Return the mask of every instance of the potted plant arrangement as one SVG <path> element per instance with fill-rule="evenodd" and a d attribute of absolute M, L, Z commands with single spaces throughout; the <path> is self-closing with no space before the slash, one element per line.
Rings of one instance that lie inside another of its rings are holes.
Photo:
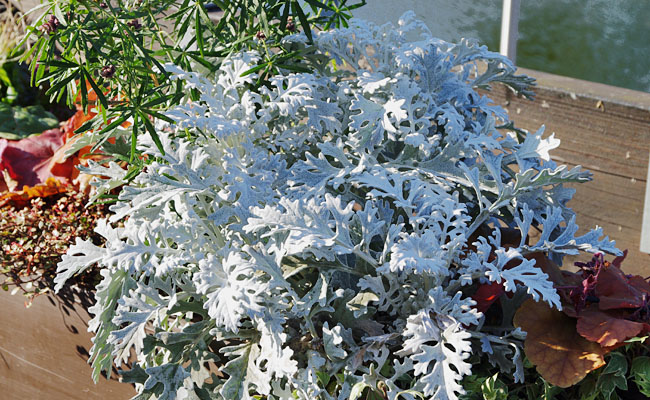
<path fill-rule="evenodd" d="M 104 243 L 79 238 L 58 264 L 55 287 L 61 290 L 69 279 L 94 267 L 100 271 L 89 328 L 95 335 L 89 359 L 94 380 L 118 367 L 122 381 L 135 385 L 140 399 L 577 399 L 617 398 L 621 392 L 641 396 L 650 394 L 650 361 L 644 339 L 650 330 L 650 286 L 645 279 L 620 272 L 625 255 L 597 228 L 581 236 L 568 203 L 575 191 L 564 184 L 589 181 L 589 172 L 556 164 L 548 153 L 560 145 L 553 136 L 516 130 L 505 112 L 476 90 L 503 83 L 522 96 L 533 97 L 531 77 L 517 75 L 511 61 L 469 40 L 454 44 L 433 38 L 425 25 L 407 12 L 395 27 L 352 20 L 311 32 L 308 18 L 294 2 L 277 1 L 257 8 L 277 13 L 240 48 L 216 46 L 214 69 L 173 54 L 165 64 L 152 57 L 139 93 L 124 94 L 128 80 L 88 83 L 97 95 L 98 117 L 78 130 L 94 128 L 97 133 L 82 136 L 125 165 L 92 161 L 82 170 L 92 176 L 96 199 L 112 196 L 111 214 L 97 222 L 95 230 Z M 85 65 L 63 67 L 64 59 L 50 77 L 62 87 L 92 76 Z M 586 259 L 576 274 L 560 269 L 563 256 L 584 253 Z M 315 8 L 335 16 L 341 13 L 332 0 Z M 257 18 L 240 10 L 228 14 L 222 20 Z M 190 42 L 205 56 L 202 30 Z M 141 60 L 151 53 L 133 41 Z M 303 29 L 297 29 L 289 15 L 293 10 Z M 196 18 L 203 18 L 204 6 L 197 1 Z M 106 14 L 122 12 L 109 3 Z M 539 229 L 540 237 L 531 240 L 530 231 Z M 128 27 L 115 19 L 116 30 Z M 99 90 L 107 83 L 112 95 Z"/>

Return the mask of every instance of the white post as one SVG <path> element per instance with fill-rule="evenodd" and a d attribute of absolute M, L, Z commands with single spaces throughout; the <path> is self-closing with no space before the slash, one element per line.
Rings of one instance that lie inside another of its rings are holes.
<path fill-rule="evenodd" d="M 650 162 L 649 160 L 648 171 L 648 180 L 646 180 L 646 188 L 644 209 L 643 213 L 642 222 L 642 229 L 641 236 L 640 251 L 647 253 L 650 253 Z"/>
<path fill-rule="evenodd" d="M 520 9 L 520 0 L 503 0 L 500 46 L 500 53 L 508 57 L 514 63 L 516 63 L 516 53 L 518 34 L 518 25 Z"/>

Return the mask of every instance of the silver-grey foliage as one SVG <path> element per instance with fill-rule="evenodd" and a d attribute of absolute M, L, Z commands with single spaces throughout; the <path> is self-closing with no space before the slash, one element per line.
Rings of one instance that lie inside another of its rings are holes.
<path fill-rule="evenodd" d="M 589 180 L 589 173 L 556 165 L 548 155 L 560 142 L 539 132 L 522 136 L 497 126 L 509 123 L 506 112 L 475 90 L 499 82 L 530 96 L 530 78 L 514 75 L 514 66 L 506 59 L 468 40 L 454 45 L 431 37 L 424 25 L 406 13 L 396 27 L 355 21 L 350 28 L 318 33 L 314 38 L 318 56 L 332 60 L 318 72 L 274 76 L 259 94 L 246 90 L 257 74 L 241 75 L 255 65 L 256 53 L 235 54 L 212 80 L 166 66 L 188 88 L 197 89 L 202 98 L 167 112 L 175 125 L 158 124 L 164 155 L 151 141 L 140 144 L 153 163 L 121 192 L 112 217 L 96 229 L 107 241 L 103 248 L 79 239 L 59 265 L 58 285 L 97 260 L 103 269 L 91 326 L 96 335 L 91 357 L 96 375 L 128 360 L 131 350 L 138 358 L 124 380 L 137 383 L 140 398 L 248 399 L 256 393 L 270 399 L 358 399 L 367 387 L 392 399 L 456 399 L 464 392 L 460 380 L 472 373 L 469 355 L 483 352 L 491 362 L 522 380 L 522 340 L 526 334 L 510 326 L 485 328 L 485 319 L 470 296 L 478 283 L 497 282 L 518 296 L 529 295 L 559 309 L 561 301 L 547 275 L 525 256 L 538 251 L 556 258 L 579 251 L 620 253 L 599 229 L 578 237 L 573 212 L 565 205 L 574 192 L 561 184 Z M 115 165 L 91 167 L 92 172 L 110 179 L 96 184 L 102 191 L 115 187 L 121 179 Z M 504 223 L 522 232 L 521 243 L 503 243 L 499 227 Z M 525 239 L 532 224 L 543 228 L 540 240 L 534 244 Z M 286 37 L 286 46 L 305 47 L 304 35 Z"/>

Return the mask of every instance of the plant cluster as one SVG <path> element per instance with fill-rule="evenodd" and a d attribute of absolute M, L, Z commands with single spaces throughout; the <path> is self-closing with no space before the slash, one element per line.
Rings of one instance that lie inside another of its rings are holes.
<path fill-rule="evenodd" d="M 467 399 L 473 399 L 482 394 L 485 398 L 502 399 L 579 399 L 583 400 L 640 399 L 650 395 L 650 351 L 645 342 L 650 332 L 650 320 L 647 315 L 650 284 L 641 276 L 624 274 L 621 270 L 622 256 L 608 263 L 602 254 L 596 254 L 589 263 L 576 263 L 581 272 L 575 273 L 560 269 L 548 259 L 537 257 L 537 265 L 548 274 L 562 300 L 562 311 L 552 309 L 548 305 L 530 300 L 522 301 L 504 296 L 503 285 L 487 284 L 481 285 L 473 297 L 484 312 L 487 320 L 499 318 L 503 308 L 512 308 L 512 303 L 518 304 L 512 320 L 515 325 L 527 332 L 524 348 L 527 359 L 525 365 L 526 385 L 518 384 L 492 368 L 479 367 L 463 384 L 470 389 Z M 506 302 L 500 307 L 492 307 L 499 302 Z"/>
<path fill-rule="evenodd" d="M 606 356 L 607 364 L 603 367 L 589 373 L 579 384 L 566 388 L 553 385 L 540 376 L 529 361 L 525 360 L 525 383 L 521 384 L 515 383 L 512 378 L 487 365 L 476 365 L 472 375 L 464 379 L 463 385 L 467 393 L 460 398 L 464 400 L 517 400 L 521 399 L 564 400 L 643 400 L 650 396 L 650 359 L 648 355 L 650 350 L 645 342 L 648 337 L 642 337 L 628 343 L 623 347 L 613 351 Z"/>
<path fill-rule="evenodd" d="M 455 45 L 431 37 L 426 27 L 409 13 L 396 25 L 377 26 L 356 20 L 347 28 L 290 35 L 278 41 L 280 46 L 303 57 L 314 73 L 260 68 L 269 53 L 250 50 L 233 53 L 208 77 L 172 64 L 161 66 L 189 95 L 132 144 L 144 155 L 148 166 L 135 179 L 115 164 L 90 164 L 86 171 L 104 178 L 95 180 L 97 195 L 124 184 L 109 219 L 99 221 L 95 231 L 107 240 L 104 246 L 78 239 L 59 264 L 55 287 L 97 262 L 102 268 L 90 325 L 95 337 L 90 359 L 94 379 L 126 364 L 122 379 L 136 384 L 140 398 L 265 399 L 457 399 L 465 393 L 464 380 L 472 376 L 474 360 L 485 360 L 519 384 L 524 381 L 524 330 L 513 325 L 514 312 L 526 298 L 560 313 L 563 298 L 544 268 L 545 259 L 561 262 L 563 255 L 584 252 L 622 254 L 599 228 L 579 236 L 574 214 L 566 204 L 575 192 L 564 183 L 588 181 L 590 173 L 555 164 L 548 153 L 560 144 L 553 136 L 514 130 L 504 110 L 476 91 L 499 82 L 528 97 L 533 79 L 516 75 L 511 61 L 468 40 Z M 507 292 L 498 302 L 481 299 L 487 285 Z M 536 226 L 542 234 L 533 244 L 527 233 Z"/>
<path fill-rule="evenodd" d="M 347 0 L 309 0 L 303 3 L 295 0 L 247 1 L 222 0 L 209 2 L 205 0 L 67 0 L 45 2 L 29 12 L 35 14 L 24 41 L 34 41 L 33 46 L 23 54 L 22 60 L 31 60 L 32 83 L 50 82 L 48 93 L 54 99 L 66 98 L 70 107 L 79 103 L 86 114 L 96 107 L 97 118 L 80 128 L 78 132 L 86 132 L 86 141 L 79 141 L 79 146 L 93 144 L 96 151 L 110 138 L 128 134 L 131 142 L 128 159 L 133 164 L 137 163 L 137 137 L 145 131 L 161 146 L 151 119 L 168 119 L 161 111 L 172 105 L 177 105 L 185 93 L 183 85 L 173 83 L 162 67 L 162 63 L 171 62 L 188 71 L 200 71 L 207 75 L 212 75 L 225 57 L 233 52 L 254 49 L 264 56 L 253 67 L 266 72 L 258 76 L 261 80 L 280 70 L 309 71 L 301 61 L 303 53 L 291 51 L 280 45 L 280 38 L 301 28 L 310 39 L 312 27 L 344 26 L 351 15 L 350 10 L 364 4 L 347 5 Z M 223 11 L 217 23 L 212 20 L 207 8 L 208 3 L 214 3 Z M 127 133 L 119 130 L 119 126 L 127 120 L 132 126 Z"/>
<path fill-rule="evenodd" d="M 108 211 L 106 205 L 97 205 L 86 207 L 88 196 L 80 192 L 72 191 L 52 179 L 47 184 L 29 188 L 26 193 L 7 193 L 0 198 L 0 261 L 0 271 L 3 275 L 2 289 L 6 291 L 13 287 L 12 292 L 22 292 L 29 304 L 37 295 L 49 292 L 52 287 L 57 263 L 61 261 L 61 257 L 76 240 L 86 239 L 101 246 L 101 237 L 93 232 L 97 220 L 106 216 Z M 76 283 L 91 289 L 94 285 L 97 274 L 86 274 L 76 278 Z"/>
<path fill-rule="evenodd" d="M 582 270 L 577 274 L 550 267 L 547 271 L 563 299 L 562 312 L 546 308 L 528 301 L 521 306 L 514 318 L 514 323 L 529 333 L 526 342 L 526 354 L 535 365 L 542 376 L 555 385 L 567 387 L 579 382 L 587 373 L 604 365 L 604 356 L 612 350 L 625 344 L 627 340 L 650 333 L 650 284 L 641 276 L 624 274 L 619 268 L 624 256 L 615 259 L 611 263 L 605 260 L 602 254 L 598 254 L 588 263 L 576 263 Z"/>

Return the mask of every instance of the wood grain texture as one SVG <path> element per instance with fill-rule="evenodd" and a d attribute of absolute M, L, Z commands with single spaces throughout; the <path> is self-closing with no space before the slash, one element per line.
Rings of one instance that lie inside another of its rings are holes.
<path fill-rule="evenodd" d="M 13 296 L 7 292 L 0 290 L 0 397 L 4 400 L 42 399 L 55 400 L 92 400 L 97 399 L 126 400 L 137 394 L 132 386 L 118 382 L 115 377 L 109 381 L 102 378 L 96 386 L 91 379 L 91 367 L 87 364 L 88 352 L 91 346 L 91 334 L 87 332 L 87 322 L 90 318 L 84 307 L 57 298 L 53 299 L 42 296 L 37 298 L 29 309 L 25 309 L 24 298 L 18 294 Z"/>
<path fill-rule="evenodd" d="M 605 233 L 615 240 L 619 249 L 629 249 L 628 259 L 623 265 L 624 272 L 650 276 L 650 255 L 639 251 L 650 145 L 650 94 L 527 70 L 522 71 L 538 79 L 537 97 L 534 102 L 518 97 L 503 87 L 496 87 L 487 95 L 506 109 L 516 126 L 534 132 L 542 125 L 546 126 L 545 137 L 553 132 L 561 141 L 561 146 L 550 153 L 555 161 L 571 165 L 581 165 L 594 173 L 592 182 L 573 185 L 578 191 L 569 205 L 577 212 L 577 222 L 582 233 L 597 225 L 602 226 Z M 564 266 L 571 266 L 576 258 L 567 258 Z M 587 256 L 583 255 L 577 259 L 584 261 Z"/>

